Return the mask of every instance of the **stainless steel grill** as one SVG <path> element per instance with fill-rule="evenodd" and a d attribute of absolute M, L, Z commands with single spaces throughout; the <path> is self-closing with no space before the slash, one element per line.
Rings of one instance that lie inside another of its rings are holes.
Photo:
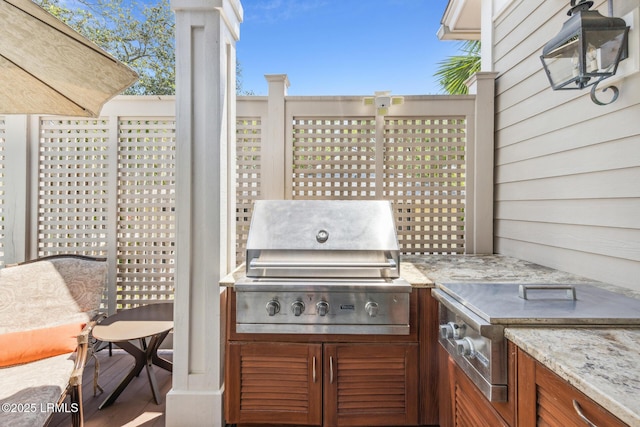
<path fill-rule="evenodd" d="M 400 255 L 390 202 L 381 201 L 256 201 L 246 248 L 246 277 L 235 283 L 237 318 L 236 331 L 244 333 L 409 334 L 409 306 L 410 284 L 400 277 Z"/>

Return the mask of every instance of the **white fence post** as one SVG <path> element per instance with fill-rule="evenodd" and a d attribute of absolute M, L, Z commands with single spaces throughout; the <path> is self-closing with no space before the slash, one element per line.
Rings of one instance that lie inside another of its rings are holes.
<path fill-rule="evenodd" d="M 474 134 L 470 141 L 474 145 L 470 144 L 467 148 L 473 158 L 473 163 L 468 165 L 467 197 L 471 196 L 473 200 L 472 204 L 473 208 L 472 212 L 467 211 L 467 253 L 488 254 L 493 253 L 493 197 L 494 181 L 493 170 L 495 149 L 494 144 L 494 107 L 495 79 L 498 73 L 492 72 L 478 72 L 467 81 L 471 93 L 476 94 L 475 103 Z"/>
<path fill-rule="evenodd" d="M 385 130 L 385 115 L 376 113 L 375 120 L 375 150 L 376 154 L 375 159 L 375 199 L 384 200 L 384 160 Z"/>
<path fill-rule="evenodd" d="M 266 129 L 266 137 L 262 142 L 261 152 L 262 192 L 262 199 L 285 199 L 285 173 L 288 169 L 285 165 L 285 114 L 285 99 L 289 82 L 286 74 L 264 75 L 269 84 L 268 99 L 268 109 Z"/>

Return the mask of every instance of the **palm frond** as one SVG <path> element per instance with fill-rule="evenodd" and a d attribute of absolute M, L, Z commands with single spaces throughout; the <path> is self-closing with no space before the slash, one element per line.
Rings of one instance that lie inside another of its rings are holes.
<path fill-rule="evenodd" d="M 472 75 L 480 70 L 480 42 L 475 39 L 470 41 L 466 41 L 460 46 L 459 50 L 466 54 L 451 56 L 438 63 L 438 68 L 434 76 L 439 79 L 439 84 L 447 94 L 468 94 L 468 89 L 464 82 Z"/>

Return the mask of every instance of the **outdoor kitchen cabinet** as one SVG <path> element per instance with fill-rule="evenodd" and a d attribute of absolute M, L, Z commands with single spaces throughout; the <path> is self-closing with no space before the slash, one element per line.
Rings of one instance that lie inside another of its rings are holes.
<path fill-rule="evenodd" d="M 533 427 L 541 423 L 552 426 L 580 426 L 589 425 L 613 427 L 626 425 L 612 414 L 571 385 L 519 348 L 518 353 L 518 426 L 525 427 Z"/>
<path fill-rule="evenodd" d="M 517 347 L 509 341 L 508 346 L 509 359 L 508 378 L 508 402 L 490 402 L 472 382 L 442 346 L 438 345 L 439 369 L 439 421 L 440 427 L 459 427 L 473 425 L 500 426 L 515 426 L 516 406 L 517 402 L 516 395 L 516 363 Z"/>
<path fill-rule="evenodd" d="M 270 343 L 254 343 L 232 342 L 227 345 L 227 368 L 225 386 L 225 413 L 227 422 L 236 424 L 251 423 L 281 423 L 299 425 L 322 425 L 322 344 Z"/>
<path fill-rule="evenodd" d="M 418 345 L 414 343 L 407 344 L 324 344 L 324 404 L 325 410 L 324 423 L 328 426 L 401 426 L 418 425 L 418 415 Z"/>
<path fill-rule="evenodd" d="M 514 344 L 508 340 L 509 364 L 508 383 L 509 389 L 507 402 L 490 402 L 471 381 L 444 348 L 439 347 L 439 427 L 444 427 L 476 425 L 532 427 L 542 424 L 559 427 L 592 425 L 614 427 L 627 425 L 613 415 Z M 574 400 L 582 415 L 582 417 L 574 405 Z"/>
<path fill-rule="evenodd" d="M 228 347 L 229 367 L 227 373 L 226 391 L 227 397 L 226 413 L 228 423 L 263 423 L 306 425 L 323 425 L 334 426 L 365 426 L 418 425 L 418 378 L 416 374 L 418 362 L 418 345 L 414 343 L 400 344 L 371 344 L 269 343 L 231 342 Z"/>
<path fill-rule="evenodd" d="M 264 424 L 279 424 L 319 426 L 411 426 L 436 424 L 435 377 L 437 359 L 432 344 L 437 343 L 434 311 L 436 307 L 427 289 L 414 289 L 411 300 L 411 331 L 409 335 L 324 335 L 239 333 L 235 331 L 235 292 L 229 287 L 227 302 L 227 351 L 225 359 L 225 417 L 227 423 L 240 425 Z M 430 315 L 432 324 L 430 328 L 418 326 L 418 319 L 427 319 Z"/>

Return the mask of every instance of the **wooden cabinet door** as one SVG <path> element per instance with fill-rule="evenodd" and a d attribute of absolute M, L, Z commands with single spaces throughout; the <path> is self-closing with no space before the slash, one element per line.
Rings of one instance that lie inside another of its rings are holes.
<path fill-rule="evenodd" d="M 578 427 L 590 425 L 614 427 L 627 425 L 623 422 L 550 370 L 523 351 L 518 350 L 518 385 L 518 425 L 524 427 L 532 427 L 538 425 L 544 425 L 554 427 Z"/>
<path fill-rule="evenodd" d="M 230 342 L 228 346 L 225 403 L 225 414 L 228 423 L 262 423 L 308 425 L 322 425 L 322 344 L 272 343 L 254 343 Z"/>
<path fill-rule="evenodd" d="M 455 427 L 476 426 L 496 426 L 508 427 L 509 425 L 496 411 L 491 404 L 472 382 L 462 370 L 458 368 L 453 359 L 449 357 L 449 362 L 452 373 L 452 387 L 449 393 L 452 393 L 453 420 Z"/>
<path fill-rule="evenodd" d="M 490 402 L 480 391 L 476 386 L 458 366 L 455 361 L 439 343 L 438 347 L 438 381 L 439 421 L 440 427 L 485 426 L 504 426 L 515 425 L 517 396 L 516 385 L 516 361 L 517 347 L 509 341 L 508 348 L 508 400 L 504 402 Z"/>
<path fill-rule="evenodd" d="M 325 344 L 324 361 L 324 426 L 371 426 L 418 425 L 418 344 Z"/>

